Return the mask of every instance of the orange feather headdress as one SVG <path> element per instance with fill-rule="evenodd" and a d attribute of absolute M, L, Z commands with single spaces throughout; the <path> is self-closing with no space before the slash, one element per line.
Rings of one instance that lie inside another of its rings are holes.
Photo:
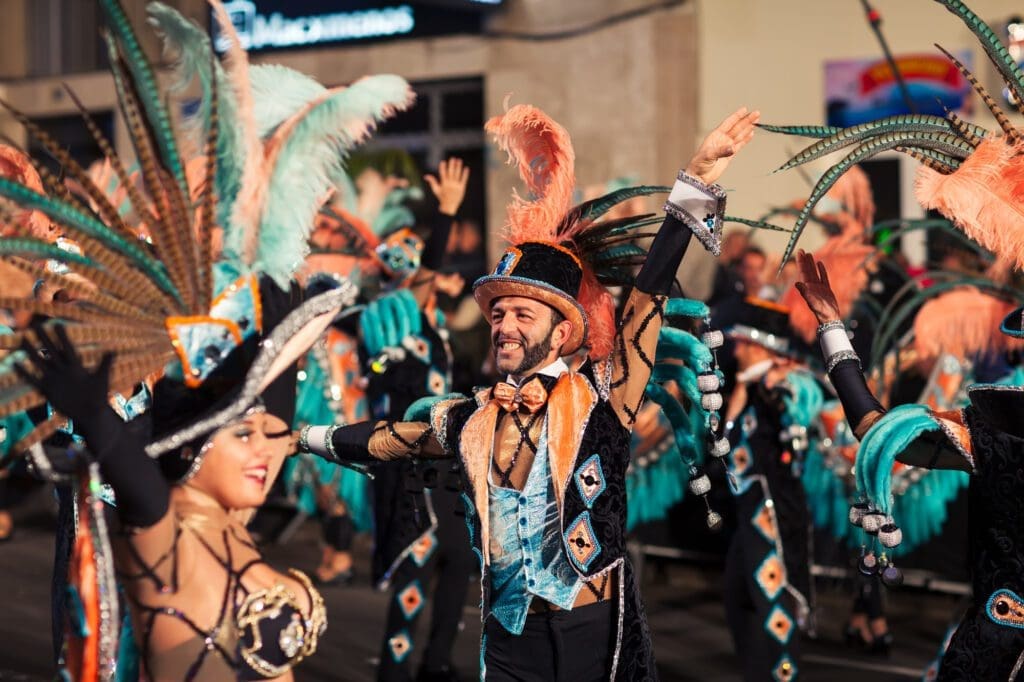
<path fill-rule="evenodd" d="M 569 355 L 587 342 L 590 357 L 597 360 L 611 354 L 614 331 L 614 301 L 604 285 L 623 285 L 632 283 L 632 267 L 641 264 L 647 252 L 632 241 L 651 236 L 640 229 L 659 221 L 650 214 L 601 221 L 609 209 L 629 199 L 662 191 L 668 188 L 645 186 L 623 188 L 573 207 L 572 202 L 575 186 L 575 155 L 568 132 L 541 110 L 529 105 L 517 105 L 487 122 L 485 130 L 494 135 L 497 146 L 509 154 L 509 163 L 515 165 L 531 196 L 527 199 L 514 192 L 504 232 L 510 245 L 492 274 L 479 279 L 474 285 L 475 298 L 485 311 L 500 296 L 518 295 L 534 298 L 554 307 L 573 323 L 574 331 L 562 352 Z"/>

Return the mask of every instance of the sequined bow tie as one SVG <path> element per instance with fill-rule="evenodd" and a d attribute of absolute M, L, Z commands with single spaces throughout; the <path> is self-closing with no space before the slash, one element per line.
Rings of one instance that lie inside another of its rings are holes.
<path fill-rule="evenodd" d="M 499 382 L 492 391 L 492 397 L 507 413 L 524 409 L 531 413 L 537 412 L 546 403 L 548 394 L 545 387 L 539 378 L 535 377 L 517 388 L 506 382 Z"/>

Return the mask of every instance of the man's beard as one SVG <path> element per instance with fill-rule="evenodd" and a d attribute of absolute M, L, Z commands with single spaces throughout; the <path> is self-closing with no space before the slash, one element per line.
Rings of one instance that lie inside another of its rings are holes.
<path fill-rule="evenodd" d="M 521 376 L 526 372 L 534 368 L 547 357 L 551 349 L 551 341 L 555 325 L 551 325 L 547 334 L 542 340 L 535 344 L 530 345 L 525 337 L 522 338 L 524 356 L 520 363 L 513 369 L 506 373 L 513 376 Z M 497 348 L 498 342 L 495 338 L 493 342 L 495 355 L 497 353 Z"/>

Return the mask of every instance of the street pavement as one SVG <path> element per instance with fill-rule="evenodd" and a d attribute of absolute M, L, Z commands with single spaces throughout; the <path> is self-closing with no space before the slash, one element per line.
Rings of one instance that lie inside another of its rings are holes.
<path fill-rule="evenodd" d="M 645 562 L 643 590 L 662 681 L 714 681 L 739 679 L 738 666 L 725 623 L 720 586 L 721 565 L 655 561 Z M 874 682 L 916 679 L 934 654 L 958 605 L 957 598 L 904 588 L 891 593 L 888 606 L 896 644 L 887 659 L 851 649 L 843 643 L 842 632 L 849 607 L 848 586 L 830 579 L 817 582 L 817 638 L 805 640 L 802 680 L 859 681 L 869 674 Z M 41 492 L 17 512 L 17 528 L 13 539 L 0 545 L 0 577 L 4 602 L 0 608 L 0 681 L 52 681 L 49 591 L 53 549 L 53 517 L 47 492 Z M 387 597 L 369 587 L 366 569 L 370 545 L 368 538 L 360 537 L 356 541 L 357 577 L 353 586 L 324 588 L 323 593 L 328 605 L 329 627 L 316 655 L 296 668 L 296 680 L 360 682 L 373 679 Z M 264 557 L 278 568 L 294 567 L 312 573 L 320 554 L 317 525 L 308 521 L 287 544 L 267 546 Z M 464 629 L 456 644 L 455 662 L 464 679 L 473 679 L 477 672 L 479 633 L 478 590 L 475 577 L 465 608 Z M 429 606 L 420 619 L 420 631 L 425 631 L 429 622 Z"/>

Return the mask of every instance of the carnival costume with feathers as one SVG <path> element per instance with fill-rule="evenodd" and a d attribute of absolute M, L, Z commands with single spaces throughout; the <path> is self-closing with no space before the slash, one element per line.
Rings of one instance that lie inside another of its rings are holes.
<path fill-rule="evenodd" d="M 857 357 L 850 347 L 841 322 L 830 322 L 821 330 L 822 353 L 854 434 L 861 440 L 855 470 L 860 501 L 851 507 L 848 518 L 883 544 L 883 554 L 870 566 L 883 568 L 883 580 L 898 584 L 900 573 L 884 555 L 885 548 L 899 546 L 903 534 L 895 517 L 891 470 L 895 460 L 915 466 L 966 471 L 969 475 L 970 566 L 974 599 L 951 640 L 938 672 L 938 680 L 1013 678 L 1024 663 L 1024 605 L 1020 547 L 1024 546 L 1024 506 L 1017 475 L 1024 450 L 1020 426 L 1021 386 L 975 385 L 968 390 L 969 404 L 960 410 L 935 411 L 923 405 L 902 405 L 886 412 L 866 387 Z M 975 78 L 954 59 L 998 122 L 1001 130 L 995 134 L 954 117 L 896 117 L 844 130 L 785 128 L 781 131 L 824 137 L 787 165 L 814 158 L 818 152 L 858 142 L 856 150 L 824 175 L 807 206 L 853 162 L 883 149 L 899 148 L 923 160 L 917 182 L 917 196 L 923 205 L 940 210 L 972 239 L 995 255 L 998 266 L 1020 268 L 1024 263 L 1022 225 L 1020 132 Z M 1024 101 L 1024 74 L 991 29 L 959 0 L 938 0 L 976 35 L 1016 102 Z M 1020 309 L 1005 317 L 1000 330 L 1013 337 L 1023 337 Z M 807 266 L 805 286 L 821 286 Z M 799 221 L 789 250 L 799 234 Z"/>
<path fill-rule="evenodd" d="M 629 435 L 651 376 L 668 293 L 691 234 L 696 234 L 714 250 L 720 230 L 725 194 L 682 173 L 665 209 L 669 212 L 648 254 L 634 241 L 655 235 L 642 229 L 659 221 L 650 215 L 597 222 L 612 206 L 628 198 L 659 191 L 652 187 L 628 188 L 573 207 L 574 155 L 565 130 L 536 108 L 519 104 L 486 125 L 516 166 L 532 198 L 514 197 L 509 209 L 508 247 L 492 274 L 477 280 L 473 293 L 485 312 L 502 296 L 524 296 L 548 304 L 573 324 L 561 354 L 567 356 L 585 348 L 579 368 L 525 378 L 521 388 L 507 383 L 479 391 L 474 398 L 454 397 L 416 403 L 405 416 L 413 421 L 306 429 L 299 446 L 331 459 L 367 462 L 405 457 L 453 457 L 461 475 L 471 539 L 482 566 L 482 614 L 489 636 L 514 637 L 522 631 L 530 601 L 536 597 L 570 610 L 584 593 L 605 596 L 614 574 L 616 585 L 613 651 L 607 651 L 609 679 L 656 679 L 656 673 L 636 582 L 625 555 L 625 473 L 629 458 Z M 507 533 L 523 510 L 504 513 L 509 488 L 538 503 L 550 485 L 557 503 L 535 507 L 518 521 L 529 533 L 542 535 L 561 549 L 537 560 L 536 583 L 528 586 L 515 558 L 524 551 Z M 706 449 L 717 445 L 709 431 L 710 413 L 722 404 L 712 363 L 697 369 L 716 380 L 698 382 L 703 405 L 697 442 Z M 635 285 L 618 325 L 605 284 Z M 707 493 L 706 479 L 700 477 L 699 494 Z M 488 658 L 486 645 L 482 654 L 484 677 Z M 555 571 L 567 582 L 551 581 Z M 643 266 L 634 280 L 631 270 Z"/>
<path fill-rule="evenodd" d="M 61 164 L 69 182 L 63 184 L 41 164 L 35 164 L 43 189 L 0 177 L 0 196 L 25 210 L 45 215 L 76 247 L 70 251 L 41 239 L 22 223 L 0 241 L 2 257 L 73 296 L 75 303 L 4 298 L 0 307 L 31 312 L 59 323 L 57 341 L 51 324 L 2 337 L 3 349 L 15 349 L 0 366 L 0 417 L 51 402 L 75 407 L 55 394 L 52 362 L 65 362 L 95 376 L 108 375 L 111 391 L 127 392 L 144 380 L 155 380 L 153 406 L 135 438 L 112 449 L 104 446 L 122 427 L 103 418 L 82 427 L 99 462 L 90 464 L 81 486 L 83 509 L 72 577 L 83 609 L 72 628 L 67 664 L 74 680 L 110 679 L 116 672 L 119 622 L 112 563 L 95 483 L 100 473 L 115 487 L 122 522 L 144 528 L 164 517 L 167 483 L 141 451 L 159 460 L 165 476 L 189 478 L 202 465 L 203 444 L 213 431 L 251 411 L 261 396 L 288 415 L 295 395 L 272 388 L 355 293 L 346 285 L 295 308 L 286 291 L 307 250 L 306 237 L 346 149 L 364 140 L 378 122 L 412 101 L 407 84 L 395 76 L 366 77 L 347 88 L 326 89 L 306 77 L 310 95 L 298 111 L 280 114 L 263 130 L 256 125 L 253 85 L 277 75 L 279 67 L 250 67 L 221 4 L 211 3 L 230 44 L 223 65 L 215 59 L 204 31 L 159 2 L 149 5 L 150 17 L 176 61 L 177 87 L 197 78 L 203 91 L 195 126 L 176 129 L 150 65 L 118 1 L 103 0 L 111 67 L 121 108 L 139 164 L 140 187 L 83 109 L 83 116 L 116 179 L 116 189 L 99 185 L 50 136 L 12 109 L 34 139 Z M 319 608 L 302 627 L 302 645 L 275 653 L 259 649 L 257 632 L 237 621 L 239 649 L 221 639 L 194 663 L 187 678 L 199 675 L 210 660 L 271 677 L 313 651 L 322 622 Z M 34 449 L 37 466 L 48 468 L 37 447 L 65 422 L 56 413 L 13 446 L 16 452 Z M 196 133 L 200 154 L 198 162 L 185 163 L 175 132 Z M 35 376 L 14 369 L 42 346 L 54 351 Z M 177 576 L 151 566 L 147 574 L 173 596 L 178 590 Z M 216 227 L 224 230 L 224 252 L 217 259 L 210 238 Z M 229 589 L 237 577 L 227 564 Z M 122 211 L 122 194 L 128 198 L 130 211 Z M 239 603 L 228 617 L 242 617 Z"/>

